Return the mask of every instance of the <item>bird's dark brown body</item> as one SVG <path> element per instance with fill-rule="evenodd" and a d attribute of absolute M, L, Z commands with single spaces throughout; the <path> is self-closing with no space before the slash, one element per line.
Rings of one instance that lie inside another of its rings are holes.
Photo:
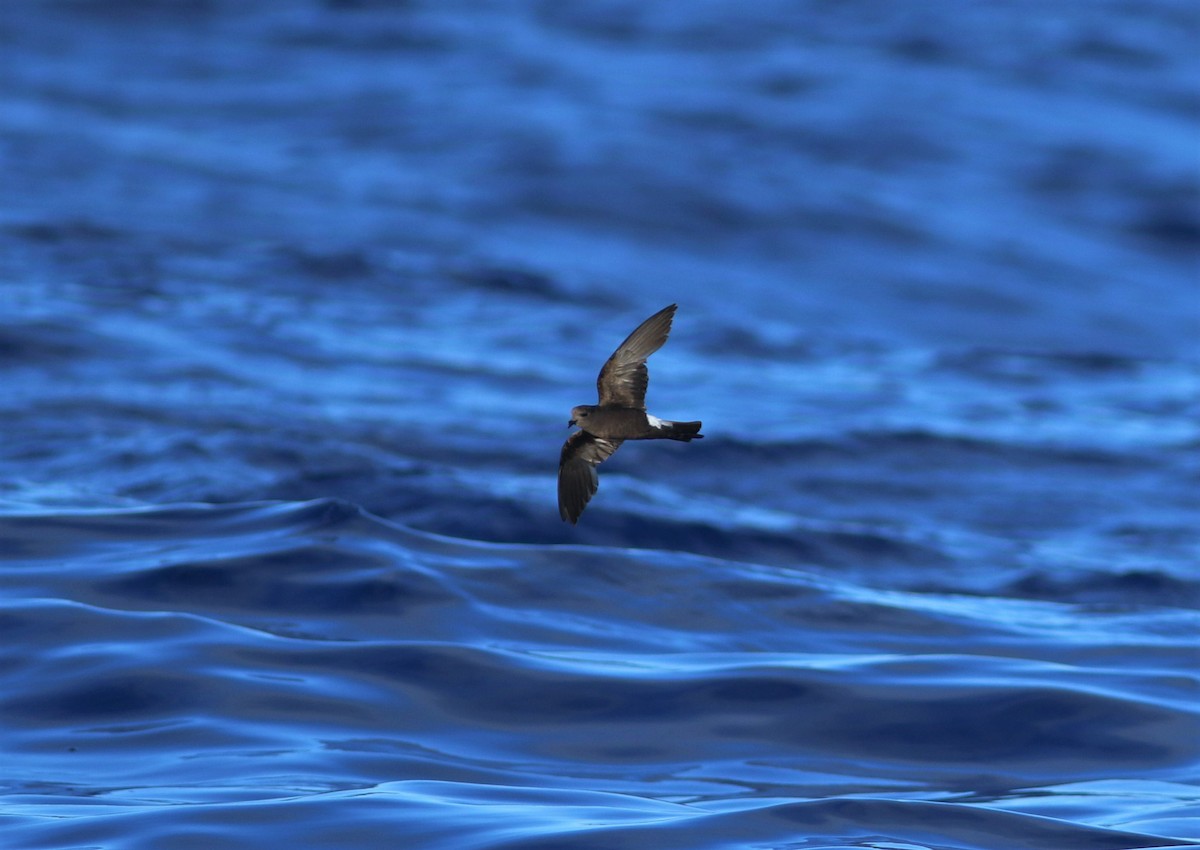
<path fill-rule="evenodd" d="M 688 441 L 697 437 L 701 426 L 700 422 L 676 422 L 657 419 L 647 414 L 645 410 L 636 408 L 595 405 L 576 408 L 574 417 L 569 424 L 576 425 L 591 435 L 604 438 L 627 440 L 652 439 L 670 439 Z"/>

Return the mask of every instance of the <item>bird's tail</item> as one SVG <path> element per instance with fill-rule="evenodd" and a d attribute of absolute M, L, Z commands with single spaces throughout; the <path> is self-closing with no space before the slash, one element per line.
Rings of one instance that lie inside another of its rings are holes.
<path fill-rule="evenodd" d="M 681 441 L 688 441 L 704 437 L 699 432 L 702 426 L 702 421 L 679 422 L 669 421 L 663 424 L 668 426 L 670 432 L 666 435 L 669 439 Z"/>

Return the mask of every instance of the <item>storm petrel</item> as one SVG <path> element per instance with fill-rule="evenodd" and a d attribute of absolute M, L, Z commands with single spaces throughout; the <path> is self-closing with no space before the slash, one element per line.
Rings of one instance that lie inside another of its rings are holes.
<path fill-rule="evenodd" d="M 621 344 L 602 367 L 597 379 L 599 405 L 579 405 L 572 409 L 568 427 L 579 425 L 581 429 L 570 436 L 562 447 L 558 480 L 558 503 L 562 520 L 575 524 L 598 487 L 597 466 L 613 454 L 624 440 L 670 439 L 684 441 L 700 438 L 701 421 L 679 422 L 660 419 L 646 412 L 645 397 L 648 384 L 647 358 L 661 347 L 667 339 L 677 305 L 672 304 L 645 320 Z"/>

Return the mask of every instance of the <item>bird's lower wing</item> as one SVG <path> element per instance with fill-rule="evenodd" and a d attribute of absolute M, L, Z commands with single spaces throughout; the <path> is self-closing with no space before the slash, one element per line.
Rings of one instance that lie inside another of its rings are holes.
<path fill-rule="evenodd" d="M 615 452 L 623 440 L 600 438 L 583 431 L 574 434 L 565 442 L 561 452 L 558 482 L 558 500 L 560 515 L 563 520 L 575 524 L 598 487 L 598 476 L 596 467 Z"/>

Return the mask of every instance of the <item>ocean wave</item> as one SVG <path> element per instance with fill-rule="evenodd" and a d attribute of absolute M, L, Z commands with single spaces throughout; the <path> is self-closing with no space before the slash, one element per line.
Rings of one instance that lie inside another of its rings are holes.
<path fill-rule="evenodd" d="M 485 543 L 430 535 L 380 520 L 348 502 L 321 501 L 0 516 L 1 566 L 8 589 L 0 614 L 2 689 L 13 776 L 40 777 L 8 785 L 9 840 L 31 849 L 88 840 L 131 850 L 191 836 L 247 847 L 260 826 L 286 819 L 302 846 L 363 846 L 390 829 L 393 840 L 424 847 L 628 847 L 877 846 L 886 841 L 955 848 L 1167 846 L 1170 838 L 1019 811 L 1022 790 L 1110 780 L 1114 763 L 1129 777 L 1183 782 L 1200 751 L 1194 742 L 1196 677 L 1178 643 L 1197 623 L 1189 611 L 1105 611 L 1051 603 L 878 590 L 812 571 L 649 550 Z M 1143 673 L 1132 675 L 1125 661 L 1133 653 Z"/>

